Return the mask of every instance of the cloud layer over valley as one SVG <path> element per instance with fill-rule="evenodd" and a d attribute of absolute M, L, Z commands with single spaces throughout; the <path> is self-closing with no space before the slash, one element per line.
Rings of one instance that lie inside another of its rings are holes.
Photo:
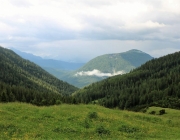
<path fill-rule="evenodd" d="M 120 71 L 111 73 L 104 73 L 96 69 L 95 69 L 91 71 L 84 71 L 78 72 L 74 75 L 77 76 L 90 76 L 105 77 L 109 77 L 117 75 L 121 75 L 125 73 L 124 71 Z"/>

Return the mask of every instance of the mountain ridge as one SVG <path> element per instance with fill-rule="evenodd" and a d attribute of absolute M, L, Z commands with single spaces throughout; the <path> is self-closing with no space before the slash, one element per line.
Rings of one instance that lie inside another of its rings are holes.
<path fill-rule="evenodd" d="M 154 59 L 150 55 L 139 50 L 133 49 L 128 51 L 120 53 L 107 54 L 96 57 L 88 62 L 82 67 L 77 71 L 90 71 L 94 69 L 100 70 L 101 72 L 110 73 L 108 72 L 112 73 L 114 70 L 117 71 L 122 70 L 126 72 L 128 72 L 134 68 L 138 67 L 139 66 L 149 60 Z"/>
<path fill-rule="evenodd" d="M 78 98 L 76 99 L 83 102 L 83 103 L 96 102 L 106 107 L 112 108 L 117 107 L 121 109 L 138 110 L 145 107 L 154 105 L 156 106 L 173 108 L 180 109 L 180 92 L 179 88 L 180 84 L 180 73 L 179 75 L 180 67 L 180 52 L 175 52 L 177 53 L 166 55 L 166 56 L 150 60 L 144 64 L 128 73 L 127 74 L 114 76 L 92 84 L 74 93 L 74 96 Z"/>
<path fill-rule="evenodd" d="M 30 102 L 36 102 L 36 104 L 41 104 L 43 100 L 45 100 L 51 104 L 55 102 L 55 100 L 59 99 L 63 99 L 60 97 L 69 95 L 73 92 L 79 88 L 77 88 L 69 84 L 68 83 L 58 79 L 50 74 L 34 63 L 24 59 L 11 50 L 0 47 L 0 83 L 1 87 L 0 96 L 3 101 L 9 101 L 11 95 L 14 98 L 11 100 L 16 100 L 21 101 L 23 97 L 24 99 L 22 100 Z M 53 100 L 52 103 L 50 100 Z M 53 98 L 57 97 L 57 99 Z M 38 100 L 37 98 L 39 98 L 39 102 Z M 48 100 L 47 98 L 49 98 L 49 101 Z M 53 97 L 48 97 L 51 96 Z"/>
<path fill-rule="evenodd" d="M 39 56 L 36 56 L 30 53 L 22 52 L 13 48 L 10 50 L 12 50 L 22 57 L 22 58 L 27 59 L 35 63 L 43 68 L 52 68 L 56 69 L 71 70 L 75 70 L 82 66 L 83 65 L 85 64 L 83 63 L 67 62 L 59 60 L 51 59 L 45 59 Z"/>

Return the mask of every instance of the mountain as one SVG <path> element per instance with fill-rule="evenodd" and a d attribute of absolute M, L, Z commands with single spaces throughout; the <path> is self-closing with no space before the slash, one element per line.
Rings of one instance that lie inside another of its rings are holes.
<path fill-rule="evenodd" d="M 48 69 L 46 69 L 46 70 L 62 80 L 66 81 L 71 84 L 81 88 L 90 84 L 94 82 L 96 82 L 115 75 L 127 73 L 131 70 L 141 65 L 147 61 L 153 59 L 150 55 L 138 50 L 134 50 L 136 49 L 122 53 L 108 54 L 100 56 L 97 57 L 91 60 L 78 70 L 69 72 L 60 70 Z"/>
<path fill-rule="evenodd" d="M 55 102 L 56 98 L 54 97 L 56 97 L 60 98 L 59 94 L 61 97 L 69 95 L 78 89 L 78 88 L 75 87 L 54 77 L 37 65 L 29 61 L 22 58 L 12 51 L 11 50 L 0 47 L 0 86 L 1 84 L 0 97 L 1 97 L 0 101 L 11 101 L 10 97 L 14 99 L 11 100 L 15 100 L 20 101 L 25 100 L 28 102 L 33 102 L 33 100 L 37 104 L 43 101 L 46 102 L 51 102 L 51 103 L 48 104 L 53 104 L 52 102 Z"/>
<path fill-rule="evenodd" d="M 138 110 L 145 107 L 154 105 L 155 106 L 166 107 L 180 109 L 180 56 L 180 52 L 175 52 L 177 53 L 172 54 L 156 59 L 151 60 L 127 74 L 115 76 L 96 83 L 91 84 L 91 85 L 80 90 L 74 93 L 78 103 L 79 102 L 88 103 L 93 101 L 107 107 L 112 108 L 117 107 L 121 109 Z"/>
<path fill-rule="evenodd" d="M 22 52 L 18 50 L 14 49 L 12 49 L 12 50 L 25 59 L 27 59 L 35 63 L 45 69 L 49 69 L 50 68 L 54 69 L 69 70 L 75 70 L 79 68 L 85 64 L 83 63 L 78 63 L 70 62 L 66 62 L 58 60 L 50 59 L 44 59 L 38 56 L 33 55 L 33 54 Z"/>
<path fill-rule="evenodd" d="M 95 69 L 96 69 L 104 73 L 110 73 L 112 74 L 116 72 L 121 71 L 125 73 L 126 73 L 135 68 L 138 67 L 149 60 L 154 59 L 150 55 L 143 52 L 142 51 L 133 49 L 133 50 L 128 51 L 123 53 L 107 54 L 105 55 L 99 56 L 93 59 L 86 64 L 81 68 L 77 71 L 84 71 L 82 72 L 88 71 L 92 71 Z"/>

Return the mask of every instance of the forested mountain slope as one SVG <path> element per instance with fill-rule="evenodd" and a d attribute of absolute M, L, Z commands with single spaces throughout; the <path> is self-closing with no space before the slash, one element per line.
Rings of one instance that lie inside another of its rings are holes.
<path fill-rule="evenodd" d="M 83 89 L 76 92 L 74 96 L 75 96 L 78 102 L 88 103 L 94 101 L 95 101 L 104 106 L 112 108 L 117 107 L 121 109 L 137 110 L 146 106 L 154 105 L 163 107 L 167 107 L 180 109 L 180 52 L 175 52 L 177 53 L 172 54 L 156 59 L 151 60 L 140 67 L 134 70 L 127 74 L 112 77 L 99 82 L 93 84 Z"/>
<path fill-rule="evenodd" d="M 18 100 L 23 100 L 22 99 L 24 95 L 25 100 L 26 99 L 29 92 L 32 93 L 30 96 L 36 92 L 38 97 L 38 93 L 42 93 L 46 95 L 43 96 L 52 96 L 56 94 L 61 95 L 69 95 L 73 92 L 77 90 L 77 88 L 73 86 L 54 77 L 37 65 L 27 60 L 23 59 L 12 51 L 4 48 L 0 47 L 0 78 L 1 90 L 0 88 L 1 96 L 0 94 L 1 99 L 0 101 L 10 100 L 10 96 L 15 96 L 15 99 L 22 98 Z M 16 92 L 17 94 L 21 93 L 21 95 L 15 95 Z M 35 97 L 37 95 L 33 95 L 34 97 L 31 97 L 34 99 Z M 17 96 L 21 96 L 22 97 L 17 97 Z M 47 97 L 43 97 L 41 98 L 45 98 Z M 28 99 L 29 101 L 30 103 L 30 99 Z"/>
<path fill-rule="evenodd" d="M 149 60 L 154 59 L 150 55 L 143 52 L 142 51 L 133 49 L 126 52 L 121 53 L 107 54 L 100 56 L 97 57 L 91 60 L 87 63 L 81 68 L 77 71 L 91 71 L 95 69 L 96 69 L 104 73 L 111 73 L 119 71 L 123 71 L 126 73 L 135 68 L 143 64 Z"/>

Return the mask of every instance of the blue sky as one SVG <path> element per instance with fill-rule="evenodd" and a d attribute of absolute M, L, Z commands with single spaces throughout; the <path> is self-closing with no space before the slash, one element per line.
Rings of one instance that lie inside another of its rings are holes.
<path fill-rule="evenodd" d="M 180 0 L 100 0 L 4 0 L 0 0 L 0 45 L 9 48 L 14 48 L 37 55 L 48 58 L 60 59 L 66 61 L 78 61 L 85 62 L 99 55 L 110 53 L 117 53 L 127 51 L 131 49 L 138 49 L 150 54 L 154 57 L 159 57 L 173 52 L 180 51 Z"/>

